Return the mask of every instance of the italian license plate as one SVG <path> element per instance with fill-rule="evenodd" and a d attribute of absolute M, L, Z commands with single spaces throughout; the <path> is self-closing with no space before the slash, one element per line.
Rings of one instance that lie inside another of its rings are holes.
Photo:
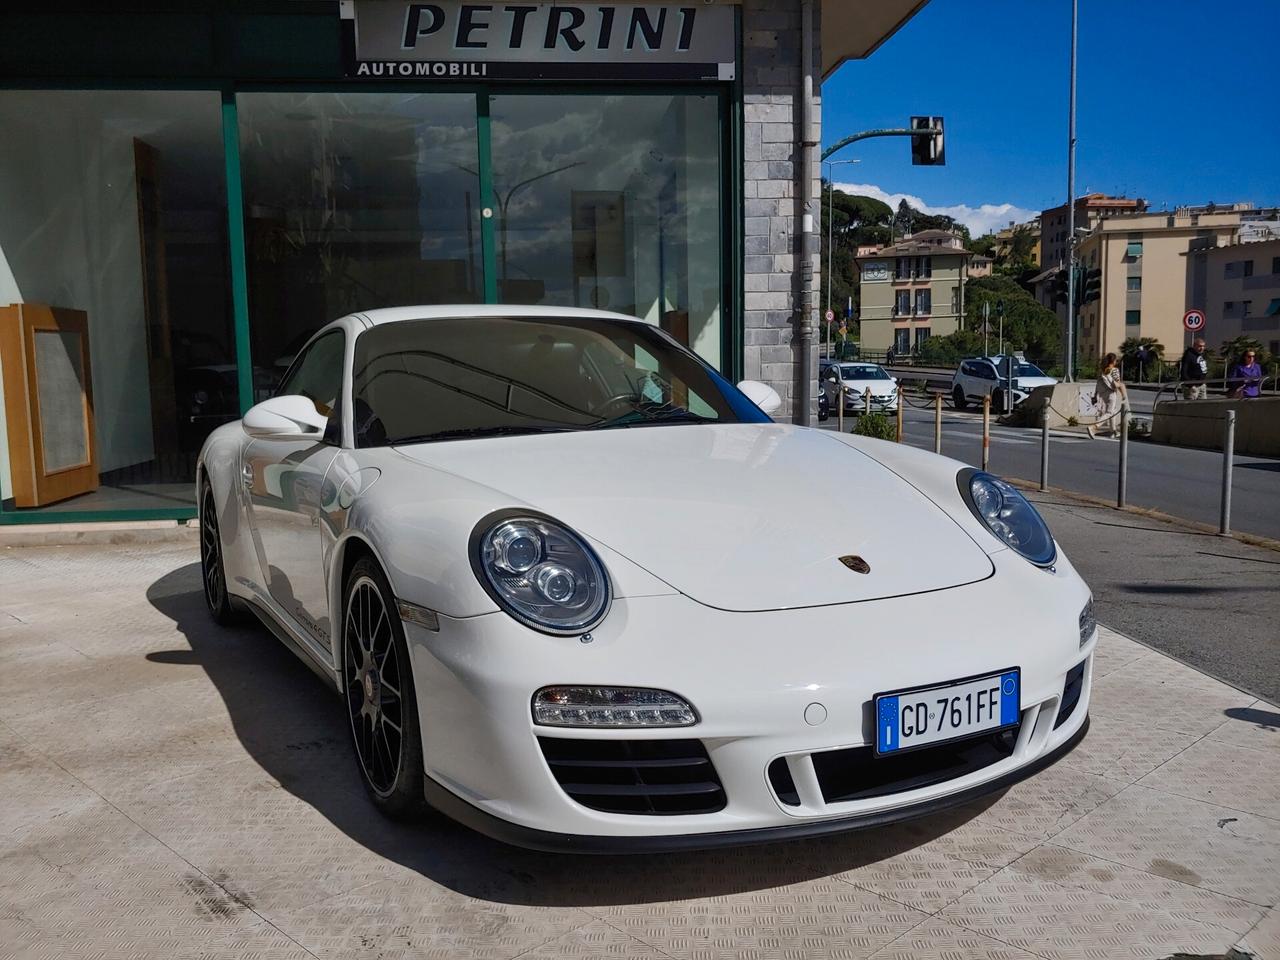
<path fill-rule="evenodd" d="M 926 687 L 885 693 L 875 696 L 875 715 L 877 719 L 875 754 L 883 755 L 999 730 L 1017 724 L 1020 713 L 1020 671 L 1016 667 L 996 674 Z"/>

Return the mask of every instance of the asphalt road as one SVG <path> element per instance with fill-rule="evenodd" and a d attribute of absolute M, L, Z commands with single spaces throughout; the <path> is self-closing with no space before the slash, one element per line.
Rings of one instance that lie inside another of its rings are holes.
<path fill-rule="evenodd" d="M 1133 441 L 1129 445 L 1128 504 L 1216 525 L 1219 519 L 1223 460 L 1222 453 Z M 1119 443 L 1110 439 L 1090 440 L 1086 435 L 1056 431 L 1050 434 L 1049 486 L 1114 500 L 1117 492 Z M 1234 466 L 1231 529 L 1280 540 L 1280 460 L 1236 456 Z M 992 424 L 989 470 L 998 474 L 1036 481 L 1040 478 L 1041 437 L 1039 429 L 1004 427 Z M 981 461 L 981 414 L 973 411 L 959 412 L 946 407 L 943 416 L 943 453 L 978 467 Z M 908 406 L 903 410 L 907 443 L 930 449 L 934 448 L 934 410 Z M 837 421 L 834 416 L 820 426 L 834 430 Z M 1141 415 L 1140 398 L 1135 390 L 1135 411 Z M 845 430 L 853 429 L 851 422 L 846 418 Z"/>
<path fill-rule="evenodd" d="M 1272 704 L 1280 704 L 1280 551 L 1257 547 L 1226 538 L 1108 508 L 1082 504 L 1059 495 L 1030 493 L 1064 551 L 1093 590 L 1098 620 L 1139 641 L 1171 655 Z"/>

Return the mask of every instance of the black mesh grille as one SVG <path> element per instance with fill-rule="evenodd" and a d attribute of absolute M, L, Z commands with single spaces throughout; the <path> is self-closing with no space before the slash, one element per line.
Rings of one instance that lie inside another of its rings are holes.
<path fill-rule="evenodd" d="M 1055 729 L 1064 724 L 1069 718 L 1078 704 L 1083 688 L 1085 661 L 1082 661 L 1067 674 L 1063 695 L 1055 723 Z"/>
<path fill-rule="evenodd" d="M 838 803 L 884 796 L 918 789 L 957 778 L 995 763 L 1010 756 L 1015 746 L 1019 727 L 1013 727 L 995 734 L 877 758 L 871 746 L 816 753 L 811 758 L 826 803 Z"/>
<path fill-rule="evenodd" d="M 596 740 L 539 737 L 539 744 L 557 782 L 573 800 L 592 809 L 614 813 L 661 815 L 713 813 L 724 808 L 726 799 L 721 783 L 702 743 L 698 740 Z"/>

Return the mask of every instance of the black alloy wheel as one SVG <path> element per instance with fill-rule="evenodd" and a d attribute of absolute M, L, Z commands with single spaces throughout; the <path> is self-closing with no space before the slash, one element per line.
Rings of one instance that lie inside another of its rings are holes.
<path fill-rule="evenodd" d="M 231 625 L 237 618 L 227 591 L 222 546 L 214 497 L 210 483 L 203 483 L 199 514 L 201 571 L 204 595 L 209 612 L 214 621 L 221 625 Z"/>
<path fill-rule="evenodd" d="M 414 684 L 403 629 L 388 582 L 378 565 L 368 557 L 359 560 L 347 578 L 342 632 L 344 697 L 347 705 L 356 757 L 366 787 L 375 804 L 387 815 L 400 818 L 418 812 L 424 806 L 422 749 Z"/>
<path fill-rule="evenodd" d="M 956 384 L 953 389 L 953 403 L 956 410 L 964 410 L 967 405 L 967 401 L 962 385 Z"/>

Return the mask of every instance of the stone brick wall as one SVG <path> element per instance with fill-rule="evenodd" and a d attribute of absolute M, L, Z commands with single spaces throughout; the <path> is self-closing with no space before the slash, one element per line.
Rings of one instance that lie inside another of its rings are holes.
<path fill-rule="evenodd" d="M 801 38 L 800 0 L 746 0 L 742 3 L 744 116 L 745 290 L 744 376 L 771 384 L 785 403 L 775 418 L 781 421 L 796 419 L 794 401 L 798 393 L 800 283 L 803 275 L 800 259 L 799 150 Z M 818 208 L 820 165 L 815 161 L 812 171 L 814 230 L 819 226 Z M 814 0 L 814 65 L 819 70 L 820 1 Z M 817 330 L 816 295 L 819 288 L 819 256 L 816 249 L 811 258 L 816 310 L 810 321 Z M 820 99 L 815 78 L 814 123 L 820 128 Z M 816 398 L 816 361 L 809 373 Z"/>

